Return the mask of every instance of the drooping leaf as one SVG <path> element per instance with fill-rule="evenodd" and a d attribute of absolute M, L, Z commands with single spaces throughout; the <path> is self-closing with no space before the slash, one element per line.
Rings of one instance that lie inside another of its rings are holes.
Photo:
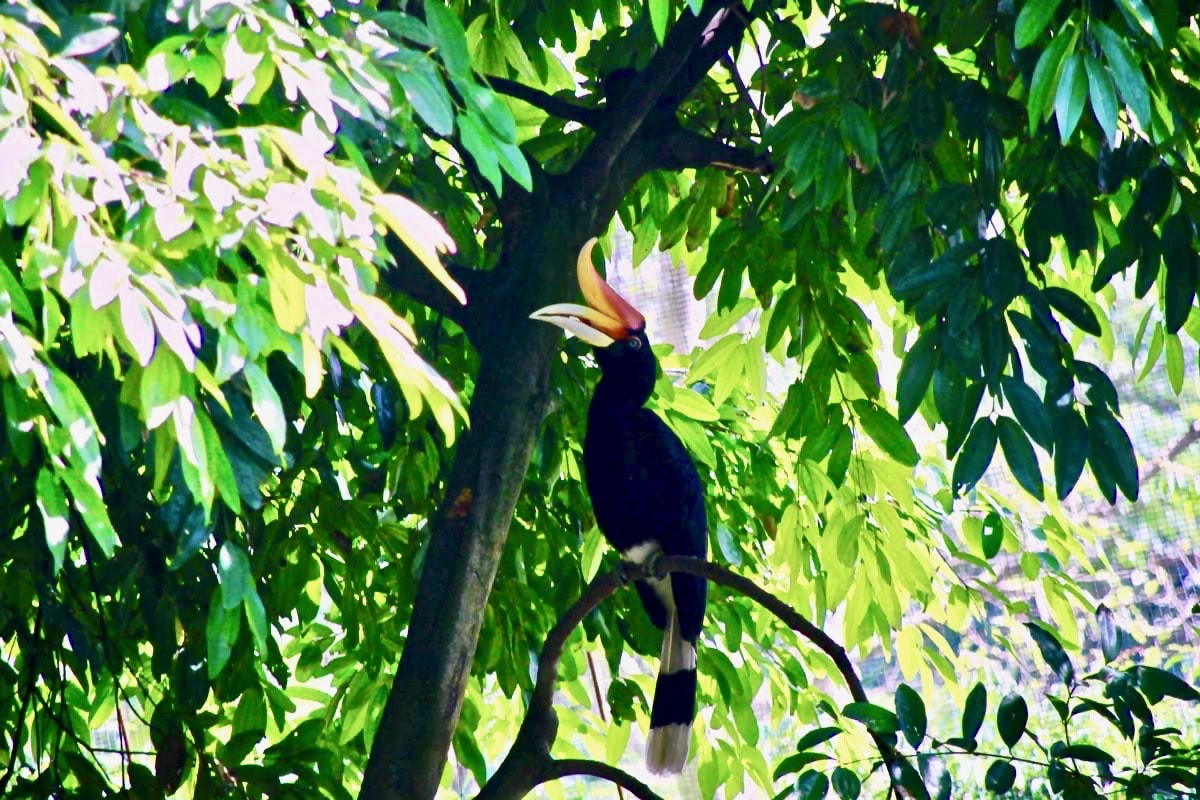
<path fill-rule="evenodd" d="M 1066 684 L 1071 686 L 1074 682 L 1074 672 L 1073 667 L 1065 651 L 1055 636 L 1039 624 L 1030 622 L 1025 624 L 1035 642 L 1043 658 L 1053 671 Z"/>
<path fill-rule="evenodd" d="M 962 739 L 969 741 L 975 741 L 985 718 L 987 705 L 987 692 L 982 683 L 977 683 L 968 694 L 964 706 L 962 721 Z"/>
<path fill-rule="evenodd" d="M 1014 693 L 1005 696 L 1001 701 L 997 710 L 997 728 L 1002 740 L 1010 749 L 1015 746 L 1025 732 L 1029 716 L 1028 707 L 1024 698 Z"/>
<path fill-rule="evenodd" d="M 902 684 L 897 688 L 895 702 L 901 731 L 911 746 L 917 748 L 924 739 L 926 730 L 927 720 L 924 702 L 918 693 L 906 684 Z"/>
<path fill-rule="evenodd" d="M 1098 20 L 1091 20 L 1091 28 L 1113 73 L 1117 87 L 1123 99 L 1127 103 L 1139 126 L 1148 130 L 1151 123 L 1151 111 L 1150 90 L 1140 65 L 1123 38 L 1102 22 Z"/>
<path fill-rule="evenodd" d="M 937 358 L 937 344 L 939 337 L 936 326 L 922 333 L 905 355 L 898 374 L 896 392 L 898 408 L 898 418 L 901 423 L 907 422 L 915 412 L 930 385 Z"/>
<path fill-rule="evenodd" d="M 1060 0 L 1027 0 L 1022 7 L 1015 24 L 1015 43 L 1018 48 L 1024 48 L 1032 45 L 1046 28 L 1060 4 Z"/>
<path fill-rule="evenodd" d="M 867 400 L 856 400 L 853 405 L 863 428 L 875 443 L 894 460 L 906 466 L 915 466 L 919 459 L 919 455 L 911 439 L 901 424 L 890 413 Z"/>
<path fill-rule="evenodd" d="M 1083 418 L 1073 407 L 1059 409 L 1057 413 L 1054 434 L 1054 470 L 1057 496 L 1063 500 L 1070 494 L 1082 472 L 1088 453 L 1088 430 Z"/>
<path fill-rule="evenodd" d="M 1042 476 L 1033 447 L 1018 423 L 1006 416 L 997 417 L 996 425 L 999 441 L 1010 469 L 1020 485 L 1039 501 L 1044 497 Z"/>
<path fill-rule="evenodd" d="M 1017 775 L 1017 770 L 1011 762 L 1001 759 L 996 759 L 989 767 L 985 775 L 985 787 L 990 791 L 996 794 L 1003 794 L 1009 791 L 1014 785 Z"/>
<path fill-rule="evenodd" d="M 991 461 L 997 441 L 997 433 L 995 425 L 990 418 L 982 417 L 975 421 L 959 455 L 955 462 L 952 479 L 952 487 L 956 493 L 965 488 L 973 487 L 983 475 Z"/>

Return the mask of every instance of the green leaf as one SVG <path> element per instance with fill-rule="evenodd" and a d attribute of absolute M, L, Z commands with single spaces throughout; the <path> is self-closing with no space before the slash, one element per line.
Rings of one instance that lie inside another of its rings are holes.
<path fill-rule="evenodd" d="M 987 469 L 992 459 L 997 439 L 996 427 L 990 418 L 982 417 L 975 421 L 959 455 L 955 462 L 952 479 L 952 490 L 956 494 L 965 488 L 973 487 Z"/>
<path fill-rule="evenodd" d="M 1082 472 L 1088 452 L 1088 433 L 1086 424 L 1078 412 L 1072 407 L 1059 409 L 1056 417 L 1054 461 L 1054 470 L 1057 496 L 1060 500 L 1066 498 L 1074 487 Z"/>
<path fill-rule="evenodd" d="M 1154 16 L 1143 0 L 1117 0 L 1117 5 L 1133 28 L 1139 29 L 1150 37 L 1159 48 L 1163 47 L 1163 40 Z"/>
<path fill-rule="evenodd" d="M 1088 86 L 1086 70 L 1080 53 L 1073 53 L 1065 61 L 1059 81 L 1055 98 L 1055 114 L 1059 129 L 1061 141 L 1065 143 L 1069 140 L 1078 123 L 1088 96 Z"/>
<path fill-rule="evenodd" d="M 459 116 L 458 121 L 463 145 L 476 162 L 476 166 L 485 179 L 499 192 L 503 190 L 503 180 L 500 168 L 500 155 L 497 142 L 487 133 L 486 126 L 475 113 L 469 112 Z"/>
<path fill-rule="evenodd" d="M 1051 286 L 1042 291 L 1049 304 L 1061 313 L 1077 327 L 1086 332 L 1099 337 L 1102 331 L 1099 321 L 1091 307 L 1077 295 L 1069 290 L 1064 288 Z"/>
<path fill-rule="evenodd" d="M 985 775 L 985 787 L 990 791 L 996 794 L 1003 794 L 1007 792 L 1013 787 L 1017 774 L 1016 768 L 1008 761 L 1001 759 L 995 759 L 989 767 Z"/>
<path fill-rule="evenodd" d="M 896 709 L 901 731 L 910 745 L 914 748 L 918 747 L 925 737 L 927 722 L 926 712 L 924 703 L 918 692 L 903 682 L 897 689 L 895 700 Z"/>
<path fill-rule="evenodd" d="M 1120 631 L 1117 626 L 1113 612 L 1102 602 L 1096 609 L 1096 617 L 1101 649 L 1106 663 L 1113 661 L 1120 653 L 1122 649 Z"/>
<path fill-rule="evenodd" d="M 1114 76 L 1116 85 L 1123 99 L 1127 103 L 1139 126 L 1144 130 L 1151 130 L 1151 104 L 1149 87 L 1140 66 L 1124 39 L 1098 19 L 1091 19 L 1089 23 L 1089 27 L 1100 45 Z"/>
<path fill-rule="evenodd" d="M 1089 52 L 1084 55 L 1085 68 L 1087 75 L 1092 109 L 1100 126 L 1104 132 L 1110 147 L 1116 148 L 1117 142 L 1119 105 L 1117 99 L 1116 88 L 1109 68 L 1101 63 Z"/>
<path fill-rule="evenodd" d="M 111 557 L 114 553 L 117 539 L 104 500 L 96 484 L 96 478 L 81 474 L 71 467 L 58 469 L 57 475 L 66 486 L 71 496 L 75 508 L 82 518 L 104 554 Z"/>
<path fill-rule="evenodd" d="M 1018 423 L 1006 416 L 1000 416 L 996 422 L 998 438 L 1010 469 L 1020 485 L 1033 496 L 1040 501 L 1044 499 L 1043 482 L 1041 473 L 1034 450 L 1024 432 Z"/>
<path fill-rule="evenodd" d="M 648 4 L 651 24 L 654 33 L 658 44 L 662 45 L 665 38 L 669 15 L 670 4 L 670 0 L 649 0 Z"/>
<path fill-rule="evenodd" d="M 1168 379 L 1171 388 L 1175 395 L 1180 395 L 1183 389 L 1183 384 L 1185 368 L 1183 352 L 1181 340 L 1177 334 L 1168 334 L 1165 338 L 1165 356 Z"/>
<path fill-rule="evenodd" d="M 813 729 L 805 733 L 796 744 L 796 749 L 801 752 L 807 751 L 833 738 L 843 732 L 841 728 L 832 726 L 826 726 Z"/>
<path fill-rule="evenodd" d="M 226 609 L 220 600 L 217 591 L 212 594 L 206 627 L 207 661 L 209 679 L 214 679 L 220 674 L 228 662 L 238 635 L 242 618 L 240 608 Z"/>
<path fill-rule="evenodd" d="M 962 738 L 972 742 L 976 740 L 986 714 L 987 700 L 987 692 L 982 683 L 977 683 L 969 693 L 966 699 L 962 720 Z"/>
<path fill-rule="evenodd" d="M 58 480 L 50 469 L 44 468 L 39 471 L 35 486 L 37 498 L 37 505 L 42 517 L 46 544 L 51 553 L 54 565 L 53 574 L 57 575 L 62 566 L 70 529 L 69 514 L 66 496 Z"/>
<path fill-rule="evenodd" d="M 1052 451 L 1054 435 L 1049 416 L 1041 400 L 1033 390 L 1019 378 L 1005 375 L 1001 379 L 1001 385 L 1005 398 L 1021 426 L 1030 437 L 1048 452 Z"/>
<path fill-rule="evenodd" d="M 234 609 L 241 605 L 247 596 L 255 591 L 250 563 L 244 550 L 232 541 L 226 540 L 221 546 L 218 553 L 218 573 L 222 604 L 225 610 Z"/>
<path fill-rule="evenodd" d="M 841 766 L 834 769 L 831 775 L 831 783 L 834 790 L 841 800 L 857 800 L 861 792 L 862 785 L 861 781 L 855 773 Z"/>
<path fill-rule="evenodd" d="M 1190 702 L 1200 702 L 1200 692 L 1184 680 L 1172 673 L 1159 668 L 1144 665 L 1140 665 L 1136 668 L 1139 687 L 1151 704 L 1156 704 L 1166 696 Z"/>
<path fill-rule="evenodd" d="M 773 780 L 778 780 L 785 775 L 800 772 L 815 762 L 830 759 L 829 755 L 822 753 L 807 751 L 803 751 L 788 756 L 781 761 L 776 767 L 773 774 Z"/>
<path fill-rule="evenodd" d="M 250 630 L 260 657 L 265 658 L 269 653 L 267 642 L 269 632 L 264 605 L 257 591 L 251 586 L 244 598 L 244 606 Z"/>
<path fill-rule="evenodd" d="M 1046 116 L 1051 103 L 1051 99 L 1058 85 L 1062 64 L 1069 47 L 1074 43 L 1076 32 L 1061 31 L 1051 42 L 1039 59 L 1031 79 L 1028 103 L 1029 129 L 1031 134 L 1035 132 L 1038 126 Z"/>
<path fill-rule="evenodd" d="M 1195 245 L 1194 226 L 1184 210 L 1180 210 L 1163 224 L 1161 241 L 1162 257 L 1165 267 L 1165 325 L 1167 334 L 1176 334 L 1187 320 L 1194 304 L 1200 272 Z"/>
<path fill-rule="evenodd" d="M 457 15 L 439 2 L 424 4 L 425 22 L 437 43 L 439 54 L 451 77 L 457 80 L 471 80 L 471 64 L 465 31 Z"/>
<path fill-rule="evenodd" d="M 1087 420 L 1089 428 L 1098 434 L 1105 447 L 1102 453 L 1091 452 L 1088 457 L 1093 460 L 1098 454 L 1102 458 L 1104 465 L 1124 495 L 1131 501 L 1136 502 L 1139 491 L 1139 477 L 1136 456 L 1130 437 L 1118 420 L 1104 406 L 1092 405 L 1087 410 Z"/>
<path fill-rule="evenodd" d="M 287 422 L 279 396 L 264 370 L 257 363 L 248 362 L 242 370 L 250 389 L 253 408 L 258 421 L 269 437 L 275 454 L 282 454 L 286 442 L 287 430 Z"/>
<path fill-rule="evenodd" d="M 851 719 L 864 723 L 870 731 L 881 734 L 896 733 L 900 728 L 899 720 L 895 713 L 887 709 L 868 702 L 852 702 L 843 708 L 842 714 Z"/>
<path fill-rule="evenodd" d="M 532 189 L 532 173 L 527 159 L 523 151 L 517 145 L 501 142 L 496 149 L 498 163 L 520 186 L 528 191 Z"/>
<path fill-rule="evenodd" d="M 1103 750 L 1093 745 L 1087 744 L 1069 744 L 1056 753 L 1056 757 L 1060 759 L 1075 759 L 1095 763 L 1115 763 L 1115 757 Z"/>
<path fill-rule="evenodd" d="M 898 407 L 898 418 L 901 423 L 907 422 L 915 412 L 928 389 L 937 361 L 937 346 L 940 336 L 936 326 L 929 326 L 918 338 L 905 355 L 898 374 L 896 395 Z"/>
<path fill-rule="evenodd" d="M 990 511 L 984 518 L 981 541 L 982 551 L 985 558 L 989 560 L 997 556 L 1003 541 L 1004 529 L 1002 519 L 996 511 Z"/>
<path fill-rule="evenodd" d="M 810 770 L 800 775 L 794 787 L 793 796 L 802 800 L 821 800 L 827 795 L 829 787 L 829 779 L 822 773 Z"/>
<path fill-rule="evenodd" d="M 894 460 L 905 466 L 912 467 L 916 465 L 919 459 L 919 455 L 914 444 L 902 425 L 887 411 L 864 399 L 860 399 L 853 402 L 855 411 L 864 430 L 877 445 Z"/>
<path fill-rule="evenodd" d="M 1025 732 L 1029 717 L 1028 708 L 1025 699 L 1016 693 L 1007 694 L 1001 701 L 997 711 L 997 728 L 1002 740 L 1010 749 L 1015 746 Z"/>
<path fill-rule="evenodd" d="M 1074 684 L 1074 672 L 1073 667 L 1065 651 L 1054 635 L 1037 623 L 1026 622 L 1025 624 L 1036 644 L 1042 657 L 1055 673 L 1066 685 L 1070 686 Z"/>
<path fill-rule="evenodd" d="M 878 143 L 876 129 L 867 111 L 855 102 L 849 102 L 841 105 L 840 126 L 842 136 L 856 154 L 866 169 L 873 169 L 878 163 Z"/>
<path fill-rule="evenodd" d="M 148 366 L 142 374 L 139 386 L 141 412 L 148 428 L 153 430 L 168 420 L 182 391 L 183 369 L 177 357 L 166 348 L 159 348 Z"/>
<path fill-rule="evenodd" d="M 408 102 L 432 131 L 440 136 L 448 136 L 454 131 L 454 109 L 450 96 L 440 75 L 432 64 L 427 59 L 419 59 L 396 70 L 396 76 Z"/>
<path fill-rule="evenodd" d="M 1062 0 L 1028 0 L 1023 6 L 1016 20 L 1014 33 L 1015 43 L 1018 48 L 1025 48 L 1033 44 L 1046 28 Z"/>
<path fill-rule="evenodd" d="M 1010 239 L 998 237 L 989 240 L 984 244 L 981 264 L 983 271 L 983 292 L 998 310 L 1005 310 L 1025 287 L 1027 280 L 1019 249 Z M 963 292 L 965 287 L 959 287 L 958 291 Z"/>

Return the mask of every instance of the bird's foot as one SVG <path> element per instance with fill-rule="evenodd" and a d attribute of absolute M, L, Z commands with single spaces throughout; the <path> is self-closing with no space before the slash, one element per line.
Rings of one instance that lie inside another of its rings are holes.
<path fill-rule="evenodd" d="M 660 580 L 666 577 L 668 572 L 664 567 L 665 554 L 659 550 L 650 554 L 643 563 L 643 568 L 646 576 L 651 579 Z"/>
<path fill-rule="evenodd" d="M 622 560 L 619 563 L 615 571 L 619 585 L 624 586 L 632 582 L 635 578 L 635 574 L 639 569 L 639 565 L 634 563 Z"/>

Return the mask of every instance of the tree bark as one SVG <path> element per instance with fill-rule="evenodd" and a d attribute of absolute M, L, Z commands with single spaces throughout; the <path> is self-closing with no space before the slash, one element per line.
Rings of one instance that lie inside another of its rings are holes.
<path fill-rule="evenodd" d="M 469 410 L 470 428 L 459 443 L 445 501 L 434 519 L 405 646 L 371 752 L 360 797 L 365 798 L 432 798 L 436 792 L 459 715 L 487 601 L 536 438 L 548 404 L 548 375 L 562 334 L 527 318 L 536 307 L 573 297 L 573 263 L 580 247 L 598 226 L 589 210 L 550 190 L 544 202 L 531 203 L 529 218 L 537 220 L 537 230 L 508 230 L 506 251 L 489 284 L 469 300 L 474 330 L 482 331 L 480 368 Z"/>
<path fill-rule="evenodd" d="M 445 500 L 434 518 L 405 645 L 368 761 L 360 797 L 366 800 L 430 800 L 436 793 L 460 712 L 487 601 L 548 400 L 548 376 L 562 334 L 527 318 L 535 308 L 576 297 L 574 261 L 585 240 L 602 232 L 626 194 L 641 176 L 655 168 L 674 167 L 671 142 L 679 127 L 644 125 L 650 115 L 674 123 L 674 109 L 744 29 L 750 17 L 724 13 L 740 0 L 709 0 L 698 17 L 685 13 L 645 69 L 635 79 L 638 90 L 605 111 L 605 123 L 568 174 L 554 177 L 536 169 L 534 194 L 506 190 L 497 210 L 504 223 L 505 249 L 495 271 L 477 274 L 464 325 L 480 350 L 480 368 L 470 406 L 470 429 L 458 446 Z M 659 102 L 668 86 L 674 90 L 667 102 Z"/>

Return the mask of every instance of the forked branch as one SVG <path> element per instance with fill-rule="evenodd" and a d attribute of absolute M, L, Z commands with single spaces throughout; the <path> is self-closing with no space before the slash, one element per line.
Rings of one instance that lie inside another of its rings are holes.
<path fill-rule="evenodd" d="M 547 635 L 539 660 L 537 679 L 527 712 L 513 746 L 495 774 L 481 790 L 476 800 L 518 800 L 543 782 L 573 775 L 588 775 L 613 781 L 643 800 L 659 800 L 658 796 L 641 782 L 619 769 L 588 760 L 558 760 L 549 754 L 557 733 L 557 719 L 552 705 L 560 658 L 567 639 L 587 615 L 622 586 L 634 580 L 664 577 L 673 571 L 698 576 L 747 597 L 769 611 L 790 628 L 808 640 L 832 659 L 854 700 L 868 702 L 864 687 L 844 648 L 799 612 L 748 578 L 716 564 L 690 557 L 671 556 L 657 559 L 649 565 L 622 565 L 595 578 L 576 602 L 567 609 Z M 886 738 L 870 733 L 895 785 L 903 758 Z"/>

